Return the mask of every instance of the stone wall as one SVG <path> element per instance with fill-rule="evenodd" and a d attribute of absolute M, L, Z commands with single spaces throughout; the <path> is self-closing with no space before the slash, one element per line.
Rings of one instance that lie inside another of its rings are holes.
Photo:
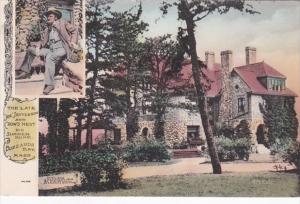
<path fill-rule="evenodd" d="M 257 95 L 251 95 L 250 101 L 251 101 L 250 105 L 251 109 L 251 123 L 250 123 L 253 141 L 255 143 L 257 143 L 257 139 L 256 134 L 257 129 L 260 124 L 264 124 L 263 115 L 260 110 L 260 104 L 263 104 L 264 102 L 263 98 L 261 96 Z"/>
<path fill-rule="evenodd" d="M 205 136 L 200 115 L 198 111 L 194 112 L 192 112 L 189 110 L 181 108 L 168 108 L 167 111 L 165 119 L 166 119 L 165 128 L 164 135 L 165 133 L 165 139 L 168 146 L 173 147 L 173 145 L 177 143 L 177 144 L 183 141 L 187 141 L 187 126 L 199 126 L 199 136 L 204 139 L 206 137 Z M 188 99 L 184 96 L 175 96 L 170 99 L 170 102 L 174 104 L 174 105 L 178 105 L 181 103 L 193 103 Z"/>
<path fill-rule="evenodd" d="M 250 115 L 251 116 L 249 104 L 250 98 L 247 93 L 250 91 L 248 87 L 245 83 L 237 74 L 233 72 L 231 79 L 232 85 L 232 99 L 233 103 L 232 106 L 232 118 L 235 119 L 243 120 L 246 119 L 250 119 Z M 240 98 L 244 98 L 245 100 L 245 107 L 244 105 L 245 111 L 243 112 L 238 112 L 238 99 Z"/>
<path fill-rule="evenodd" d="M 16 25 L 16 31 L 15 29 L 16 37 L 16 51 L 25 51 L 28 46 L 28 38 L 32 35 L 33 35 L 32 31 L 35 29 L 39 29 L 40 15 L 40 11 L 39 9 L 44 2 L 39 0 L 26 0 L 25 4 L 23 8 L 16 8 L 20 11 L 19 15 L 17 12 L 16 16 L 19 20 Z"/>
<path fill-rule="evenodd" d="M 38 36 L 40 35 L 36 33 L 42 32 L 45 22 L 43 22 L 41 18 L 46 10 L 48 9 L 47 2 L 51 2 L 48 0 L 25 0 L 25 5 L 20 8 L 16 8 L 16 19 L 17 17 L 16 24 L 16 51 L 19 52 L 25 51 L 28 46 L 28 40 L 36 35 Z M 79 31 L 82 32 L 82 0 L 75 0 L 73 5 L 73 9 L 74 25 L 80 27 Z M 57 1 L 51 0 L 55 3 Z M 17 2 L 19 1 L 21 0 L 17 0 Z"/>

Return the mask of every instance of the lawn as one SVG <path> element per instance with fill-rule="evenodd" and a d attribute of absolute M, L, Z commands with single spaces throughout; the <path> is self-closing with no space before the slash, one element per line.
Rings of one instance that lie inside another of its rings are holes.
<path fill-rule="evenodd" d="M 219 196 L 230 197 L 282 197 L 299 196 L 298 176 L 294 173 L 273 173 L 268 172 L 264 173 L 225 173 L 221 175 L 203 174 L 192 174 L 173 176 L 158 176 L 139 179 L 135 179 L 127 180 L 128 185 L 126 189 L 119 189 L 111 191 L 90 192 L 82 191 L 48 192 L 40 192 L 41 195 L 54 196 L 192 196 L 196 196 L 215 197 Z"/>

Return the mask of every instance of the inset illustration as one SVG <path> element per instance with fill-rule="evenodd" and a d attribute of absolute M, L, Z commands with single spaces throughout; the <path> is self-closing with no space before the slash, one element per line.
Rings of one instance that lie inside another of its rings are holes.
<path fill-rule="evenodd" d="M 14 83 L 15 90 L 14 94 L 19 97 L 26 96 L 59 97 L 84 97 L 85 66 L 83 48 L 83 4 L 82 0 L 69 0 L 65 1 L 49 0 L 27 0 L 25 1 L 17 0 L 15 6 L 15 71 L 14 75 L 15 85 Z"/>

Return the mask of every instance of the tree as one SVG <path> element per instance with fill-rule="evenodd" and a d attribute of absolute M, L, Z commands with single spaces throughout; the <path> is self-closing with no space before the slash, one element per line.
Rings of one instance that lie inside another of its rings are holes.
<path fill-rule="evenodd" d="M 172 67 L 179 51 L 180 47 L 177 42 L 172 40 L 170 35 L 158 36 L 160 37 L 150 38 L 146 39 L 144 44 L 145 48 L 145 62 L 147 65 L 147 70 L 149 74 L 144 77 L 143 88 L 145 102 L 151 101 L 150 105 L 142 104 L 155 113 L 154 135 L 158 139 L 164 139 L 164 123 L 165 125 L 164 117 L 167 107 L 170 106 L 169 102 L 171 87 L 169 86 L 170 80 L 174 79 L 172 76 L 176 73 L 176 69 L 172 69 Z M 151 84 L 151 87 L 146 85 Z"/>
<path fill-rule="evenodd" d="M 39 99 L 39 117 L 45 117 L 48 123 L 48 132 L 47 136 L 49 148 L 49 153 L 56 153 L 57 151 L 57 120 L 56 116 L 57 110 L 57 100 L 55 99 Z"/>
<path fill-rule="evenodd" d="M 251 9 L 253 7 L 247 4 L 245 6 L 245 0 L 227 0 L 229 1 L 217 0 L 206 1 L 200 0 L 179 0 L 171 4 L 165 1 L 164 1 L 161 8 L 164 14 L 166 14 L 170 6 L 176 6 L 178 13 L 178 19 L 184 21 L 186 24 L 186 28 L 179 28 L 178 36 L 187 54 L 191 57 L 193 78 L 194 79 L 197 98 L 197 102 L 198 108 L 200 113 L 208 147 L 209 153 L 211 160 L 213 169 L 213 173 L 221 175 L 222 171 L 215 144 L 213 136 L 212 128 L 209 122 L 208 107 L 207 99 L 205 95 L 205 90 L 201 83 L 201 73 L 200 69 L 205 67 L 204 63 L 199 60 L 196 48 L 196 41 L 195 34 L 196 22 L 200 21 L 215 11 L 221 14 L 227 13 L 231 8 L 241 11 L 244 11 L 252 14 L 257 13 Z"/>
<path fill-rule="evenodd" d="M 103 79 L 105 79 L 106 75 L 106 70 L 112 67 L 109 61 L 109 54 L 111 50 L 110 35 L 108 20 L 109 10 L 110 9 L 106 4 L 112 1 L 101 1 L 91 0 L 87 3 L 86 16 L 86 31 L 87 57 L 86 62 L 87 74 L 86 72 L 87 78 L 86 83 L 87 87 L 86 92 L 86 97 L 83 103 L 80 107 L 84 107 L 86 114 L 86 121 L 85 126 L 87 130 L 86 135 L 86 144 L 89 149 L 92 147 L 92 130 L 95 123 L 102 117 L 107 104 L 106 98 L 106 93 L 108 90 L 102 84 Z M 79 106 L 82 103 L 78 103 Z M 79 119 L 78 117 L 78 122 L 80 123 Z"/>
<path fill-rule="evenodd" d="M 136 108 L 138 103 L 139 98 L 138 94 L 143 76 L 144 71 L 143 60 L 143 43 L 139 39 L 144 32 L 145 32 L 148 25 L 141 20 L 142 8 L 141 4 L 139 4 L 136 14 L 130 11 L 120 12 L 111 12 L 111 17 L 108 23 L 111 27 L 110 44 L 113 46 L 110 54 L 110 59 L 113 65 L 114 71 L 118 80 L 119 86 L 117 86 L 119 91 L 124 93 L 126 106 L 124 110 L 126 117 L 126 127 L 127 137 L 129 140 L 133 138 L 138 131 L 138 119 L 139 113 Z"/>
<path fill-rule="evenodd" d="M 68 119 L 71 114 L 70 110 L 71 104 L 71 99 L 40 99 L 39 104 L 40 109 L 39 112 L 39 116 L 47 118 L 48 124 L 48 130 L 47 139 L 49 147 L 49 153 L 56 153 L 60 154 L 64 153 L 69 146 L 69 124 Z"/>

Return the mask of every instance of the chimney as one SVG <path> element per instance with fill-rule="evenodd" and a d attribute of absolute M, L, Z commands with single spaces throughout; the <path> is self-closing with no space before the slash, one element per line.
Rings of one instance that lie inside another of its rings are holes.
<path fill-rule="evenodd" d="M 232 70 L 233 67 L 232 52 L 231 50 L 225 50 L 227 51 L 222 51 L 221 54 L 221 64 L 222 72 L 229 74 Z"/>
<path fill-rule="evenodd" d="M 246 63 L 247 65 L 250 64 L 256 63 L 256 48 L 254 47 L 249 47 L 249 46 L 245 48 L 246 56 Z"/>
<path fill-rule="evenodd" d="M 206 51 L 205 54 L 205 60 L 207 67 L 208 70 L 214 70 L 215 59 L 215 55 L 214 52 L 212 52 Z"/>

